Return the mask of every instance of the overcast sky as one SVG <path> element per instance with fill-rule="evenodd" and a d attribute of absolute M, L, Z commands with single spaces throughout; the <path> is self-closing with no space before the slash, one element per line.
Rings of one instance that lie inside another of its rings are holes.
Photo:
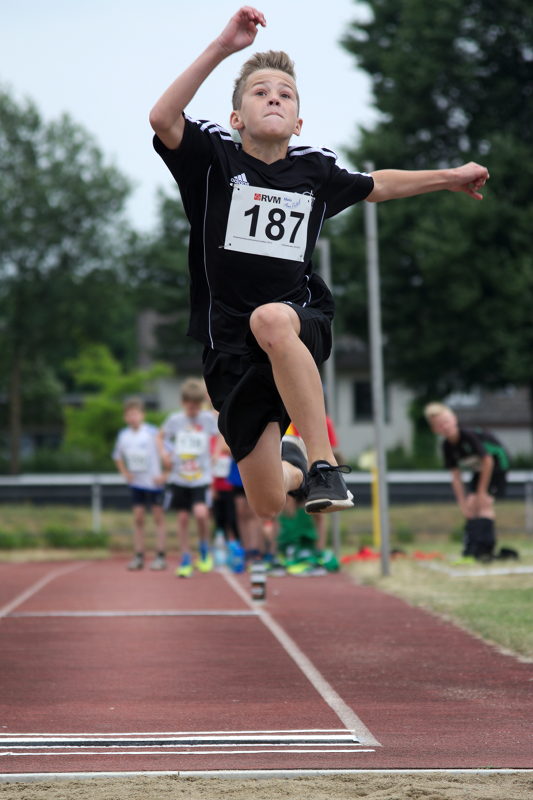
<path fill-rule="evenodd" d="M 155 200 L 157 187 L 171 187 L 172 179 L 151 145 L 151 130 L 148 123 L 149 109 L 167 86 L 222 29 L 241 3 L 224 0 L 181 1 L 177 0 L 29 0 L 7 2 L 2 3 L 0 26 L 0 83 L 12 90 L 17 98 L 31 97 L 47 121 L 66 111 L 93 134 L 105 156 L 134 181 L 135 188 L 128 214 L 138 229 L 151 229 L 155 220 Z M 303 0 L 269 0 L 256 6 L 267 16 L 267 29 L 260 28 L 253 47 L 231 56 L 216 69 L 187 108 L 192 117 L 212 119 L 227 127 L 233 82 L 244 60 L 258 50 L 285 49 L 295 61 L 304 124 L 299 143 L 326 146 L 338 151 L 354 142 L 358 125 L 372 122 L 376 117 L 372 107 L 367 75 L 356 69 L 354 60 L 338 43 L 350 22 L 365 15 L 365 7 L 352 0 L 331 0 L 317 7 Z"/>

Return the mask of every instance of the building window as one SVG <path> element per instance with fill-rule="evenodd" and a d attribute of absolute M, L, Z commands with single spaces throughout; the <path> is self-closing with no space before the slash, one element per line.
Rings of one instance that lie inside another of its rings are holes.
<path fill-rule="evenodd" d="M 355 422 L 365 422 L 371 420 L 373 414 L 372 393 L 371 382 L 362 380 L 356 380 L 353 384 L 353 418 Z"/>
<path fill-rule="evenodd" d="M 353 419 L 355 423 L 361 423 L 373 420 L 372 386 L 370 381 L 360 380 L 353 381 Z M 388 386 L 384 387 L 384 414 L 386 423 L 390 421 L 390 408 Z"/>

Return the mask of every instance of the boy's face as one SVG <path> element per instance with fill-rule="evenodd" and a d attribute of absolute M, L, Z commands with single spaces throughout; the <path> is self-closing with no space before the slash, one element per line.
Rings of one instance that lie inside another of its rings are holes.
<path fill-rule="evenodd" d="M 455 437 L 458 431 L 458 426 L 457 419 L 454 413 L 450 411 L 444 411 L 431 418 L 430 423 L 431 430 L 436 434 L 440 435 L 447 439 Z"/>
<path fill-rule="evenodd" d="M 265 69 L 255 71 L 248 77 L 243 91 L 241 108 L 233 111 L 230 117 L 231 127 L 255 139 L 274 141 L 289 139 L 294 134 L 299 135 L 303 122 L 298 116 L 298 97 L 295 83 L 292 77 L 286 73 L 277 70 Z"/>
<path fill-rule="evenodd" d="M 124 417 L 126 424 L 135 429 L 139 428 L 142 423 L 144 419 L 144 415 L 141 409 L 133 407 L 126 410 L 124 414 Z"/>
<path fill-rule="evenodd" d="M 186 399 L 182 399 L 182 405 L 184 412 L 188 417 L 192 418 L 196 417 L 201 410 L 202 404 L 201 402 L 194 400 Z"/>

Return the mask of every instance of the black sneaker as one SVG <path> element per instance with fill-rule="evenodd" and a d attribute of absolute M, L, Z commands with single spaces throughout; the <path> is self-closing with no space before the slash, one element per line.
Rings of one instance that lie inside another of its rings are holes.
<path fill-rule="evenodd" d="M 295 490 L 289 491 L 288 494 L 299 501 L 305 500 L 307 493 L 307 470 L 308 468 L 307 457 L 303 441 L 297 437 L 288 435 L 282 438 L 281 447 L 281 458 L 302 471 L 303 478 L 301 486 Z"/>
<path fill-rule="evenodd" d="M 317 461 L 312 464 L 308 474 L 308 490 L 305 505 L 305 511 L 310 514 L 324 512 L 328 513 L 338 510 L 354 507 L 353 495 L 347 488 L 341 473 L 351 473 L 351 468 L 344 465 L 334 466 L 325 461 Z"/>

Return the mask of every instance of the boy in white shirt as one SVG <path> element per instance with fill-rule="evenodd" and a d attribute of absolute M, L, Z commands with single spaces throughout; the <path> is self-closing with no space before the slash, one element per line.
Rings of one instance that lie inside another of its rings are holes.
<path fill-rule="evenodd" d="M 199 536 L 199 557 L 195 565 L 202 572 L 207 572 L 214 568 L 209 546 L 210 535 L 210 488 L 212 481 L 211 439 L 219 433 L 215 414 L 202 408 L 207 398 L 205 384 L 201 380 L 190 378 L 183 384 L 181 395 L 183 411 L 173 413 L 165 420 L 158 436 L 163 457 L 170 472 L 165 499 L 165 509 L 176 510 L 178 539 L 181 550 L 181 561 L 176 571 L 178 577 L 190 577 L 193 572 L 189 533 L 189 523 L 191 515 L 195 518 Z"/>
<path fill-rule="evenodd" d="M 154 570 L 166 569 L 165 551 L 166 547 L 166 533 L 163 509 L 163 485 L 165 478 L 161 468 L 161 462 L 157 445 L 157 427 L 144 422 L 144 407 L 141 400 L 135 398 L 126 402 L 124 408 L 124 419 L 127 425 L 118 434 L 112 456 L 119 471 L 130 486 L 134 521 L 134 556 L 127 566 L 131 570 L 141 570 L 144 566 L 144 544 L 145 512 L 147 508 L 152 510 L 156 531 L 156 556 L 149 567 Z"/>

